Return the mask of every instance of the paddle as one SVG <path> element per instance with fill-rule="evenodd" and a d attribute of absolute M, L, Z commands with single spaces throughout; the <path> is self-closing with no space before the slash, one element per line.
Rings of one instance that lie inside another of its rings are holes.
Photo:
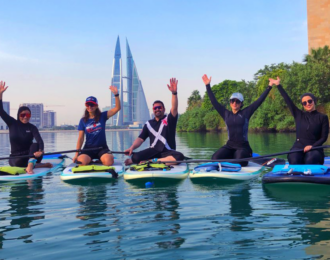
<path fill-rule="evenodd" d="M 253 157 L 238 159 L 218 159 L 220 160 L 204 159 L 189 160 L 179 161 L 162 161 L 158 163 L 197 163 L 216 162 L 231 162 L 250 161 L 257 160 L 262 158 L 278 156 L 279 155 L 289 154 L 298 152 L 302 152 L 305 150 L 301 149 L 300 150 L 296 150 L 283 152 L 276 153 L 265 155 Z M 314 147 L 310 150 L 313 150 L 325 148 L 330 148 L 330 145 L 326 145 L 324 146 L 320 146 Z M 152 163 L 156 163 L 158 162 L 154 162 Z"/>
<path fill-rule="evenodd" d="M 98 148 L 93 148 L 81 149 L 71 150 L 55 152 L 47 153 L 43 154 L 43 156 L 48 155 L 61 154 L 66 153 L 79 152 L 86 151 L 99 150 L 104 148 L 102 147 L 96 147 Z M 23 155 L 21 156 L 6 157 L 0 158 L 0 160 L 2 160 L 16 158 L 29 158 L 32 156 L 30 155 Z"/>

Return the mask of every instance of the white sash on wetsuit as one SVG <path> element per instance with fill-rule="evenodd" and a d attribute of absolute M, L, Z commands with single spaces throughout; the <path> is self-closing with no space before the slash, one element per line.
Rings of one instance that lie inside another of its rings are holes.
<path fill-rule="evenodd" d="M 161 134 L 165 125 L 164 121 L 165 122 L 167 122 L 167 117 L 163 119 L 158 131 L 157 133 L 151 126 L 148 120 L 146 123 L 147 127 L 150 132 L 155 136 L 155 138 L 153 142 L 150 147 L 153 148 L 155 147 L 158 141 L 160 141 L 164 144 L 166 149 L 171 150 L 172 150 L 167 142 L 167 140 Z"/>

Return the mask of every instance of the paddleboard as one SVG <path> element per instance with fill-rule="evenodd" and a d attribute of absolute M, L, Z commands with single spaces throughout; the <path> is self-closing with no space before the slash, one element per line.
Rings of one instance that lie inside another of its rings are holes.
<path fill-rule="evenodd" d="M 166 179 L 181 180 L 185 179 L 188 175 L 189 173 L 189 169 L 187 164 L 186 163 L 182 163 L 178 165 L 172 165 L 170 170 L 164 170 L 136 171 L 132 170 L 128 167 L 124 173 L 124 179 L 127 180 L 149 179 L 151 178 L 154 179 Z"/>
<path fill-rule="evenodd" d="M 23 181 L 40 177 L 44 176 L 49 173 L 63 166 L 64 162 L 64 158 L 61 158 L 62 154 L 58 154 L 54 155 L 47 155 L 43 156 L 42 163 L 50 163 L 54 166 L 51 168 L 37 168 L 33 169 L 34 173 L 32 174 L 27 174 L 29 173 L 17 175 L 10 175 L 0 176 L 0 182 L 17 181 Z"/>
<path fill-rule="evenodd" d="M 249 162 L 248 166 L 244 167 L 242 167 L 240 171 L 235 172 L 223 171 L 216 170 L 208 171 L 200 171 L 196 169 L 195 171 L 195 169 L 189 174 L 189 178 L 192 179 L 217 179 L 232 180 L 243 181 L 252 179 L 258 177 L 265 167 L 256 163 L 250 162 Z"/>
<path fill-rule="evenodd" d="M 330 163 L 330 157 L 325 157 L 325 162 L 323 166 L 319 165 L 287 165 L 280 167 L 275 168 L 270 172 L 263 176 L 262 181 L 265 184 L 300 184 L 304 183 L 311 184 L 323 184 L 330 185 L 330 169 L 329 171 Z"/>
<path fill-rule="evenodd" d="M 102 172 L 93 172 L 73 173 L 71 169 L 78 165 L 75 163 L 73 163 L 66 167 L 60 176 L 61 179 L 65 181 L 71 180 L 88 179 L 112 179 L 113 177 L 111 173 L 106 171 Z M 114 167 L 118 175 L 118 178 L 122 176 L 124 171 L 124 167 L 121 161 L 115 159 L 113 164 L 112 167 Z M 92 163 L 95 165 L 101 165 L 103 164 L 97 163 Z"/>

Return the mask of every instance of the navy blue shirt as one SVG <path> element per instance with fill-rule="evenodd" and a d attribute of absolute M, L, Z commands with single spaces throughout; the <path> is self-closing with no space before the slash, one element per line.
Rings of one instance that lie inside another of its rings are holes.
<path fill-rule="evenodd" d="M 107 113 L 108 112 L 102 112 L 99 121 L 97 122 L 96 123 L 94 119 L 88 119 L 85 123 L 83 118 L 80 120 L 78 128 L 79 131 L 84 131 L 86 136 L 86 140 L 84 148 L 102 147 L 107 148 L 107 144 L 106 140 L 105 129 L 106 121 L 108 120 Z"/>

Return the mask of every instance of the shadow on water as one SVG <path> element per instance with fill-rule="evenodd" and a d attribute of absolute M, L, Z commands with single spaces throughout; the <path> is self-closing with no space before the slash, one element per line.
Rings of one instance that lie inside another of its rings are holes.
<path fill-rule="evenodd" d="M 157 178 L 153 178 L 147 179 L 146 177 L 146 179 L 126 180 L 126 184 L 127 182 L 131 188 L 143 189 L 147 188 L 151 189 L 152 188 L 164 188 L 169 187 L 178 186 L 185 180 L 179 180 L 169 179 L 163 178 L 165 179 Z"/>
<path fill-rule="evenodd" d="M 2 188 L 9 187 L 9 191 L 7 209 L 0 210 L 1 221 L 0 228 L 1 231 L 0 236 L 0 249 L 2 249 L 6 240 L 20 240 L 24 243 L 33 243 L 33 227 L 41 224 L 40 222 L 33 224 L 35 220 L 45 219 L 45 210 L 40 206 L 44 204 L 44 196 L 43 179 L 35 179 L 18 183 L 13 183 L 1 184 Z M 13 237 L 12 232 L 17 230 L 21 230 L 19 237 Z"/>
<path fill-rule="evenodd" d="M 304 184 L 298 184 L 294 185 L 286 184 L 278 184 L 276 185 L 263 185 L 263 189 L 265 196 L 274 201 L 282 203 L 285 203 L 286 207 L 291 207 L 296 209 L 297 217 L 305 223 L 304 227 L 298 230 L 306 247 L 305 248 L 306 255 L 318 256 L 318 259 L 330 259 L 330 205 L 330 185 Z"/>
<path fill-rule="evenodd" d="M 95 186 L 109 184 L 112 186 L 114 186 L 117 184 L 118 180 L 119 179 L 112 179 L 108 178 L 100 179 L 91 178 L 89 179 L 69 180 L 63 181 L 66 184 L 70 186 Z"/>

